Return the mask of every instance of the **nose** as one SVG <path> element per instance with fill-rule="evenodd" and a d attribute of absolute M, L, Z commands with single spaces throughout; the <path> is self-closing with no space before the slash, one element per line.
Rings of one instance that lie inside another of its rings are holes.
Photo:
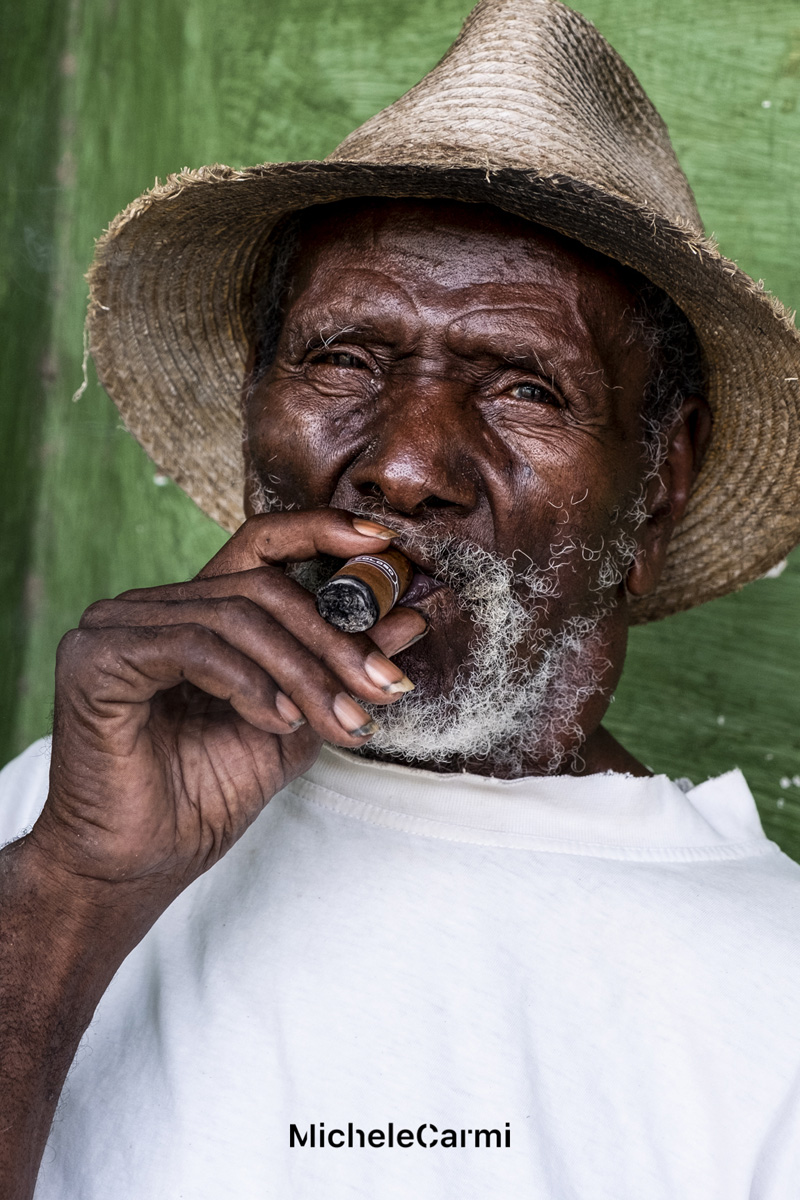
<path fill-rule="evenodd" d="M 432 509 L 450 509 L 463 516 L 475 509 L 480 493 L 480 478 L 471 442 L 476 433 L 476 419 L 458 382 L 416 377 L 388 386 L 378 404 L 373 432 L 368 444 L 346 472 L 342 481 L 356 492 L 359 497 L 382 501 L 395 511 L 413 515 Z"/>

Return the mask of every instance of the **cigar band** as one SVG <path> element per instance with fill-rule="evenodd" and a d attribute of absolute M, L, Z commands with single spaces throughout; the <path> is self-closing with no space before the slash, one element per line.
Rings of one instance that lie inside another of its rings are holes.
<path fill-rule="evenodd" d="M 350 560 L 352 562 L 362 562 L 370 565 L 377 569 L 390 581 L 392 588 L 392 607 L 396 602 L 400 593 L 400 579 L 398 574 L 392 565 L 386 561 L 369 555 L 359 555 Z"/>

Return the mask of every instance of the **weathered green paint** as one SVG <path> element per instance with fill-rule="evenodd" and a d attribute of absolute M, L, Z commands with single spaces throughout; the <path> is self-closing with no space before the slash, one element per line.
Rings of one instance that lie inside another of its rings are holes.
<path fill-rule="evenodd" d="M 25 587 L 33 546 L 32 529 L 41 474 L 39 447 L 45 381 L 52 375 L 53 363 L 47 353 L 50 330 L 50 278 L 54 260 L 54 236 L 60 88 L 59 61 L 64 41 L 64 25 L 57 0 L 33 0 L 25 5 L 6 6 L 0 21 L 0 159 L 4 164 L 4 201 L 0 209 L 0 327 L 4 333 L 0 364 L 0 446 L 3 452 L 0 479 L 0 756 L 12 746 L 19 705 L 18 688 L 25 650 Z"/>
<path fill-rule="evenodd" d="M 52 658 L 59 637 L 92 599 L 130 587 L 190 576 L 219 545 L 223 536 L 174 486 L 154 484 L 155 469 L 122 429 L 113 408 L 92 380 L 79 402 L 69 400 L 80 381 L 85 270 L 96 234 L 125 202 L 172 169 L 216 160 L 234 164 L 325 155 L 354 126 L 411 85 L 445 51 L 470 5 L 459 0 L 273 0 L 73 0 L 68 22 L 60 20 L 64 5 L 31 0 L 14 15 L 12 70 L 0 76 L 3 104 L 17 115 L 2 128 L 7 157 L 13 162 L 11 199 L 0 220 L 0 266 L 17 291 L 2 291 L 6 329 L 0 414 L 4 439 L 3 643 L 2 732 L 6 757 L 46 730 L 51 701 Z M 795 0 L 589 0 L 581 7 L 628 59 L 665 117 L 708 224 L 728 254 L 792 305 L 800 299 L 797 197 L 800 192 L 800 11 Z M 629 662 L 609 723 L 653 768 L 698 779 L 739 764 L 756 792 L 766 828 L 791 854 L 800 854 L 800 736 L 798 732 L 800 556 L 779 579 L 760 582 L 731 597 L 632 634 Z M 56 239 L 49 190 L 58 173 Z M 54 291 L 49 317 L 42 298 L 47 281 Z M 34 230 L 27 251 L 20 239 L 27 225 Z"/>

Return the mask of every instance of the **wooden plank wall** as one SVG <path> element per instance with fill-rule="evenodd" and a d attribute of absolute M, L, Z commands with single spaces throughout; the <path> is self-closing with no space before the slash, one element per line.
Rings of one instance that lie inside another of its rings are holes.
<path fill-rule="evenodd" d="M 53 653 L 59 638 L 91 600 L 120 590 L 190 576 L 221 543 L 222 535 L 171 483 L 164 483 L 124 430 L 89 369 L 89 387 L 75 404 L 70 398 L 81 381 L 84 274 L 97 233 L 126 202 L 171 169 L 215 161 L 237 164 L 325 155 L 351 128 L 400 94 L 442 55 L 469 9 L 468 0 L 94 0 L 27 0 L 26 5 L 4 5 L 0 91 L 8 200 L 0 218 L 0 299 L 5 334 L 0 369 L 2 555 L 0 559 L 0 758 L 4 761 L 49 728 Z M 726 252 L 793 306 L 800 300 L 800 153 L 800 11 L 795 0 L 587 0 L 583 8 L 629 61 L 666 118 L 706 220 Z M 697 780 L 739 764 L 749 777 L 769 834 L 800 859 L 800 627 L 800 557 L 794 555 L 784 574 L 693 612 L 633 633 L 628 665 L 609 724 L 653 768 Z"/>

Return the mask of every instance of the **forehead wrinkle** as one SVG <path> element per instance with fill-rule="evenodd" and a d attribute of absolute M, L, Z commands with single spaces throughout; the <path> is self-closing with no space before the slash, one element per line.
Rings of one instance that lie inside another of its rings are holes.
<path fill-rule="evenodd" d="M 396 279 L 371 269 L 345 266 L 330 271 L 316 256 L 303 262 L 299 273 L 302 281 L 289 306 L 283 327 L 291 343 L 317 335 L 322 328 L 343 330 L 352 327 L 364 334 L 378 331 L 378 327 L 392 339 L 418 315 L 417 307 L 411 295 Z"/>
<path fill-rule="evenodd" d="M 347 261 L 347 247 L 325 245 L 313 254 L 300 260 L 297 273 L 302 282 L 293 304 L 304 300 L 312 305 L 316 302 L 315 293 L 321 291 L 327 301 L 331 294 L 338 291 L 342 297 L 334 303 L 348 304 L 357 303 L 361 300 L 374 303 L 377 296 L 384 302 L 388 297 L 398 307 L 404 307 L 416 312 L 416 304 L 411 294 L 401 281 L 397 272 L 358 265 Z M 363 258 L 363 249 L 359 257 Z"/>

